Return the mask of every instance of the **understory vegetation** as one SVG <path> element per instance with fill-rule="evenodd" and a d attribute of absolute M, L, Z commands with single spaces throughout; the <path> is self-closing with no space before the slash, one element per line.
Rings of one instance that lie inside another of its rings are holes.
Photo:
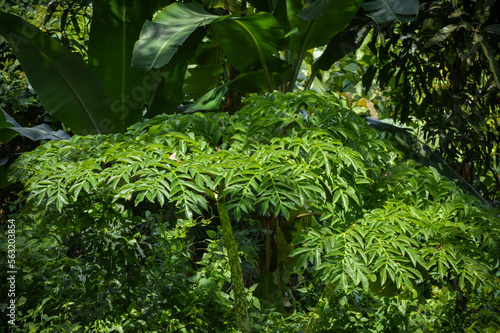
<path fill-rule="evenodd" d="M 455 331 L 469 328 L 498 330 L 498 279 L 490 268 L 498 266 L 498 220 L 495 213 L 433 170 L 403 160 L 382 135 L 371 128 L 338 97 L 322 97 L 312 93 L 258 96 L 247 99 L 245 107 L 234 114 L 161 115 L 133 126 L 124 134 L 74 136 L 71 140 L 51 141 L 24 155 L 14 163 L 13 177 L 25 184 L 29 199 L 19 224 L 22 249 L 18 258 L 24 274 L 19 286 L 25 293 L 19 322 L 27 331 L 44 328 L 46 332 L 65 330 L 124 331 L 233 331 L 235 326 L 233 310 L 234 294 L 218 202 L 225 201 L 239 250 L 251 326 L 255 331 L 286 332 L 307 329 L 330 331 Z"/>

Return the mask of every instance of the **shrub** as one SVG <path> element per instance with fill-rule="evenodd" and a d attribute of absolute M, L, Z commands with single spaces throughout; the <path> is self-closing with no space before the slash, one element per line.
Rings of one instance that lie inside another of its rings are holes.
<path fill-rule="evenodd" d="M 498 220 L 495 212 L 480 205 L 477 199 L 463 194 L 454 183 L 440 177 L 435 170 L 403 161 L 381 134 L 371 129 L 336 96 L 321 97 L 313 93 L 277 94 L 247 98 L 245 107 L 234 115 L 222 114 L 162 115 L 131 127 L 126 134 L 75 136 L 70 140 L 50 142 L 19 158 L 11 173 L 26 186 L 25 233 L 34 245 L 49 231 L 51 237 L 44 256 L 57 258 L 58 269 L 48 272 L 47 283 L 25 281 L 26 286 L 35 282 L 35 299 L 21 307 L 25 324 L 38 325 L 47 319 L 37 313 L 51 313 L 61 325 L 74 325 L 111 331 L 121 325 L 122 329 L 149 331 L 161 329 L 230 331 L 234 324 L 231 305 L 244 298 L 254 327 L 262 331 L 291 330 L 411 330 L 422 326 L 415 309 L 428 303 L 434 285 L 452 292 L 457 301 L 453 311 L 462 311 L 454 327 L 473 325 L 465 306 L 470 295 L 494 288 L 494 267 L 497 263 Z M 236 287 L 231 238 L 239 243 L 246 292 L 239 294 Z M 47 212 L 37 215 L 36 228 L 27 223 L 33 213 L 43 209 Z M 227 228 L 224 222 L 226 215 L 235 232 Z M 394 318 L 387 317 L 396 307 L 400 311 Z M 22 262 L 24 269 L 30 270 L 32 263 Z"/>

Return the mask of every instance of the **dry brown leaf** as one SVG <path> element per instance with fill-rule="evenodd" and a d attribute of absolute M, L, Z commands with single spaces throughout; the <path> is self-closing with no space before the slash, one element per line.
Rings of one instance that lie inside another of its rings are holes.
<path fill-rule="evenodd" d="M 169 159 L 174 160 L 178 162 L 182 162 L 178 159 L 177 160 L 176 152 L 175 152 L 169 156 Z"/>

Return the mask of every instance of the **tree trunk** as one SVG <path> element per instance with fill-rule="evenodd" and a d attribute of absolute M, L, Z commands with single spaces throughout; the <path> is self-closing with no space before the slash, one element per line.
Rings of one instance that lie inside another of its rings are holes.
<path fill-rule="evenodd" d="M 235 305 L 236 329 L 244 333 L 250 332 L 246 295 L 238 250 L 234 236 L 229 216 L 227 212 L 225 198 L 217 198 L 217 205 L 223 234 L 226 245 L 231 273 L 231 282 L 233 286 Z"/>
<path fill-rule="evenodd" d="M 304 330 L 304 333 L 311 333 L 315 332 L 314 329 L 321 315 L 324 311 L 329 305 L 330 301 L 334 294 L 338 281 L 333 283 L 328 283 L 325 287 L 317 304 L 313 311 L 309 320 Z"/>

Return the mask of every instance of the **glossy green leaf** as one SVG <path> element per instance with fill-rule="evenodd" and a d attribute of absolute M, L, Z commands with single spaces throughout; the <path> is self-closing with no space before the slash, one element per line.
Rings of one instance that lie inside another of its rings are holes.
<path fill-rule="evenodd" d="M 440 29 L 436 35 L 428 40 L 424 45 L 424 47 L 429 47 L 437 43 L 440 43 L 447 39 L 459 26 L 457 24 L 453 24 L 444 27 Z"/>
<path fill-rule="evenodd" d="M 227 83 L 213 89 L 204 95 L 196 101 L 186 109 L 185 113 L 194 113 L 192 112 L 211 110 L 218 109 L 223 98 L 228 90 Z"/>
<path fill-rule="evenodd" d="M 500 24 L 492 24 L 485 27 L 484 30 L 488 32 L 495 33 L 495 34 L 500 36 Z"/>
<path fill-rule="evenodd" d="M 248 71 L 252 65 L 261 65 L 267 61 L 274 59 L 272 54 L 283 48 L 284 34 L 279 24 L 271 14 L 267 13 L 256 13 L 258 14 L 242 17 L 226 17 L 211 24 L 215 39 L 226 54 L 231 64 L 240 71 Z"/>
<path fill-rule="evenodd" d="M 234 80 L 232 80 L 228 86 L 230 91 L 242 92 L 247 93 L 257 93 L 261 92 L 268 91 L 268 84 L 266 80 L 264 71 L 261 69 L 256 71 L 244 73 L 240 73 Z M 291 73 L 290 69 L 284 66 L 280 71 L 272 71 L 272 86 L 275 87 L 290 80 Z"/>
<path fill-rule="evenodd" d="M 307 50 L 317 47 L 325 45 L 337 34 L 345 29 L 349 24 L 359 9 L 359 5 L 362 0 L 351 0 L 347 1 L 335 0 L 323 0 L 315 6 L 314 10 L 305 9 L 301 10 L 301 1 L 297 0 L 287 1 L 286 9 L 288 21 L 290 28 L 289 45 L 289 49 L 296 54 L 293 62 L 294 70 L 288 87 L 288 91 L 293 91 L 295 87 L 295 81 L 297 80 L 301 65 L 305 57 Z M 300 16 L 307 18 L 308 20 L 303 19 Z"/>
<path fill-rule="evenodd" d="M 223 66 L 220 62 L 220 49 L 216 42 L 213 42 L 208 45 L 201 46 L 196 49 L 196 53 L 189 64 L 185 74 L 183 90 L 188 97 L 197 99 L 210 90 L 216 87 L 220 76 L 224 70 Z"/>
<path fill-rule="evenodd" d="M 341 59 L 348 54 L 355 52 L 362 44 L 369 31 L 368 29 L 364 28 L 359 30 L 348 30 L 336 35 L 330 40 L 321 56 L 316 59 L 313 63 L 312 68 L 313 71 L 320 70 L 327 71 L 337 61 Z"/>
<path fill-rule="evenodd" d="M 383 23 L 396 21 L 405 22 L 413 21 L 418 13 L 419 1 L 417 0 L 407 0 L 403 1 L 397 0 L 374 0 L 372 1 L 367 1 L 361 5 L 365 11 L 367 11 L 369 16 L 378 23 Z"/>
<path fill-rule="evenodd" d="M 6 144 L 16 136 L 18 135 L 18 133 L 9 129 L 11 127 L 20 125 L 2 109 L 0 107 L 1 112 L 0 113 L 0 143 L 5 144 Z"/>
<path fill-rule="evenodd" d="M 34 141 L 47 140 L 57 140 L 70 139 L 71 137 L 65 132 L 61 130 L 55 131 L 47 124 L 42 124 L 35 126 L 31 128 L 22 127 L 11 117 L 4 110 L 0 108 L 1 112 L 0 113 L 0 143 L 4 144 L 8 143 L 11 139 L 19 134 L 30 139 Z"/>
<path fill-rule="evenodd" d="M 132 65 L 139 68 L 160 68 L 170 61 L 179 48 L 198 27 L 209 24 L 214 20 L 219 18 L 219 16 L 210 14 L 204 10 L 200 4 L 194 2 L 187 4 L 177 2 L 168 6 L 156 17 L 154 21 L 146 21 L 134 49 L 132 61 Z"/>
<path fill-rule="evenodd" d="M 111 119 L 110 101 L 98 77 L 76 56 L 48 35 L 29 23 L 16 16 L 0 11 L 0 34 L 10 43 L 30 82 L 46 111 L 69 127 L 74 132 L 79 134 L 108 133 Z"/>
<path fill-rule="evenodd" d="M 88 51 L 89 61 L 89 67 L 96 73 L 103 85 L 111 101 L 110 128 L 105 132 L 124 132 L 131 125 L 141 120 L 144 107 L 147 100 L 155 91 L 159 83 L 154 73 L 146 73 L 143 69 L 133 68 L 131 62 L 135 42 L 139 39 L 140 32 L 145 21 L 152 18 L 153 14 L 162 7 L 170 4 L 168 0 L 143 1 L 139 0 L 99 0 L 93 2 L 93 13 L 91 25 Z"/>
<path fill-rule="evenodd" d="M 311 21 L 317 18 L 323 14 L 326 11 L 330 4 L 330 0 L 318 0 L 311 3 L 302 11 L 297 15 L 298 17 L 307 21 Z"/>
<path fill-rule="evenodd" d="M 492 13 L 492 11 L 494 4 L 496 0 L 480 0 L 482 1 L 477 1 L 473 11 L 473 15 L 474 17 L 478 22 L 481 25 L 488 21 L 489 18 Z"/>
<path fill-rule="evenodd" d="M 148 113 L 151 117 L 162 113 L 170 113 L 184 101 L 186 92 L 183 91 L 184 82 L 190 58 L 194 55 L 197 46 L 205 35 L 205 31 L 201 28 L 199 28 L 187 38 L 184 44 L 180 46 L 169 62 L 159 70 L 161 75 L 157 89 L 153 91 L 153 95 L 149 105 Z"/>

